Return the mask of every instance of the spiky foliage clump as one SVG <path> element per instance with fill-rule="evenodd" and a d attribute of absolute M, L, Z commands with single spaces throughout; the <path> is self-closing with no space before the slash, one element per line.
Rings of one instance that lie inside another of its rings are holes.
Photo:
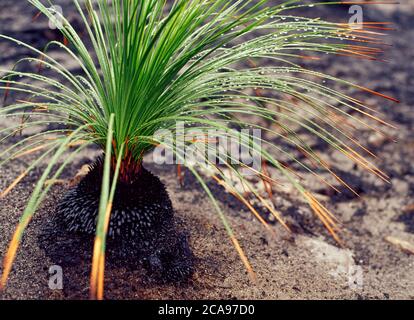
<path fill-rule="evenodd" d="M 92 296 L 102 297 L 105 242 L 117 180 L 126 181 L 140 168 L 144 156 L 160 143 L 154 135 L 160 129 L 176 130 L 176 122 L 181 121 L 189 125 L 183 130 L 202 129 L 217 129 L 229 138 L 243 138 L 243 133 L 230 128 L 248 126 L 260 129 L 270 136 L 279 137 L 301 151 L 312 163 L 333 174 L 331 168 L 290 128 L 292 124 L 321 139 L 385 181 L 387 177 L 363 155 L 352 148 L 362 146 L 354 137 L 347 122 L 372 127 L 347 111 L 353 111 L 384 124 L 360 101 L 335 90 L 325 84 L 326 80 L 383 96 L 370 90 L 327 75 L 305 69 L 295 62 L 299 59 L 316 59 L 310 52 L 346 55 L 370 59 L 381 50 L 367 46 L 380 43 L 374 37 L 379 25 L 366 24 L 364 30 L 357 30 L 347 25 L 290 15 L 290 10 L 302 7 L 311 8 L 315 5 L 293 0 L 272 7 L 267 0 L 252 1 L 248 0 L 143 0 L 83 1 L 73 0 L 87 32 L 87 39 L 82 39 L 68 20 L 49 9 L 50 1 L 28 0 L 51 20 L 62 19 L 61 31 L 66 41 L 50 43 L 44 52 L 5 35 L 0 37 L 30 49 L 34 55 L 27 59 L 56 73 L 56 79 L 38 74 L 14 70 L 6 72 L 0 81 L 1 89 L 25 93 L 31 98 L 2 108 L 0 114 L 4 117 L 15 116 L 22 117 L 22 123 L 2 130 L 5 139 L 25 129 L 53 123 L 65 126 L 61 129 L 42 130 L 14 144 L 1 153 L 9 155 L 6 160 L 38 151 L 43 151 L 2 195 L 6 195 L 30 171 L 48 158 L 48 165 L 35 188 L 13 238 L 4 263 L 2 286 L 6 283 L 22 234 L 51 187 L 44 183 L 49 179 L 56 179 L 75 156 L 88 145 L 96 144 L 104 150 L 105 156 L 91 280 Z M 301 184 L 292 171 L 276 158 L 274 154 L 283 154 L 309 172 L 315 172 L 307 163 L 285 149 L 272 143 L 270 138 L 262 138 L 261 159 L 279 170 L 303 196 L 326 227 L 337 240 L 335 218 Z M 232 241 L 248 270 L 252 269 L 224 214 L 200 172 L 201 166 L 181 159 L 198 180 L 212 201 Z M 207 166 L 216 181 L 256 213 L 248 201 L 232 184 L 221 168 L 212 163 Z M 268 203 L 240 173 L 241 165 L 234 164 L 235 159 L 226 159 L 228 169 L 285 225 L 280 214 Z M 57 46 L 80 65 L 83 74 L 75 74 L 46 52 L 51 46 Z M 278 129 L 263 127 L 251 119 L 259 117 L 275 125 Z M 258 67 L 256 63 L 261 59 L 273 62 L 269 67 Z M 274 181 L 263 172 L 254 172 L 268 182 Z M 315 173 L 316 177 L 327 183 L 321 176 Z M 169 147 L 176 151 L 173 141 Z M 22 77 L 30 81 L 17 81 Z M 197 144 L 192 140 L 186 144 Z"/>

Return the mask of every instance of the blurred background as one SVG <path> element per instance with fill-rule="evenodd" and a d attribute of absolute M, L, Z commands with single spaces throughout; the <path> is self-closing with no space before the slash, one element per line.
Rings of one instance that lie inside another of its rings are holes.
<path fill-rule="evenodd" d="M 391 185 L 382 182 L 315 139 L 309 141 L 312 147 L 326 159 L 337 173 L 360 193 L 360 198 L 345 190 L 340 194 L 333 194 L 304 171 L 305 183 L 343 222 L 346 248 L 338 248 L 293 189 L 275 190 L 273 202 L 296 232 L 293 242 L 265 211 L 264 218 L 276 226 L 278 239 L 269 239 L 241 205 L 216 186 L 212 187 L 228 213 L 259 276 L 258 285 L 251 286 L 240 263 L 208 201 L 193 179 L 186 174 L 184 187 L 178 184 L 173 168 L 162 168 L 149 163 L 150 168 L 162 176 L 171 194 L 177 213 L 187 225 L 200 266 L 194 281 L 185 287 L 147 285 L 135 271 L 113 268 L 108 271 L 108 296 L 114 298 L 253 298 L 257 299 L 296 298 L 393 298 L 414 299 L 414 165 L 414 76 L 414 0 L 402 0 L 400 5 L 363 5 L 364 21 L 392 22 L 394 30 L 383 38 L 391 45 L 384 47 L 383 61 L 372 61 L 327 55 L 316 61 L 300 61 L 303 66 L 347 80 L 399 99 L 399 104 L 359 91 L 337 87 L 381 113 L 381 118 L 394 125 L 396 129 L 387 129 L 387 138 L 362 127 L 357 136 L 378 156 L 373 161 L 390 176 Z M 47 288 L 47 259 L 36 243 L 41 221 L 35 220 L 29 231 L 17 263 L 15 275 L 4 298 L 87 298 L 88 266 L 70 262 L 65 275 L 66 285 L 64 291 L 52 292 Z M 52 40 L 64 41 L 58 31 L 50 28 L 49 22 L 25 1 L 0 0 L 0 33 L 17 38 L 41 50 Z M 0 201 L 0 255 L 4 251 L 38 172 L 34 172 L 13 193 L 10 199 Z M 306 8 L 292 13 L 346 24 L 351 16 L 347 4 L 335 6 Z M 26 48 L 0 39 L 0 76 L 18 60 L 31 54 Z M 25 160 L 0 168 L 0 185 L 2 189 L 24 170 Z M 55 4 L 61 6 L 64 15 L 82 32 L 82 25 L 71 0 L 54 0 Z M 72 71 L 81 72 L 77 65 L 56 48 L 51 47 L 50 54 Z M 57 186 L 39 216 L 44 218 L 53 212 L 54 204 L 64 191 Z M 66 177 L 72 176 L 96 155 L 91 151 L 67 170 Z M 351 269 L 361 272 L 362 279 L 355 279 L 356 286 L 352 286 Z M 35 71 L 38 66 L 27 63 L 19 68 Z M 7 102 L 26 97 L 20 94 L 10 94 Z M 0 119 L 0 129 L 8 125 L 8 120 Z M 4 94 L 0 90 L 0 104 Z M 47 75 L 51 72 L 44 69 L 43 74 Z M 276 5 L 281 1 L 268 1 Z M 278 174 L 270 168 L 271 173 Z"/>

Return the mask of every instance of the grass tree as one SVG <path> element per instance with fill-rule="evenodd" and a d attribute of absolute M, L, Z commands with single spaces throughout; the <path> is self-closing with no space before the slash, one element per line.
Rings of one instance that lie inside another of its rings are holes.
<path fill-rule="evenodd" d="M 247 167 L 239 160 L 224 153 L 221 165 L 210 161 L 188 162 L 174 141 L 165 141 L 156 134 L 161 129 L 176 133 L 178 121 L 184 123 L 184 135 L 197 128 L 205 132 L 214 128 L 221 136 L 243 141 L 247 133 L 233 128 L 253 128 L 262 130 L 260 155 L 263 162 L 277 169 L 303 197 L 334 238 L 339 242 L 337 220 L 302 184 L 294 170 L 277 158 L 282 154 L 324 183 L 334 188 L 319 172 L 326 171 L 351 189 L 318 154 L 313 151 L 294 129 L 300 127 L 303 131 L 320 139 L 362 167 L 386 181 L 388 177 L 370 161 L 371 152 L 352 134 L 354 125 L 378 131 L 387 124 L 376 116 L 374 111 L 359 100 L 331 88 L 335 83 L 389 99 L 394 99 L 361 86 L 302 67 L 298 61 L 305 59 L 318 59 L 318 53 L 352 56 L 357 58 L 375 60 L 382 44 L 377 38 L 387 26 L 383 24 L 366 22 L 363 29 L 357 29 L 347 24 L 323 21 L 318 18 L 292 17 L 293 9 L 306 8 L 311 12 L 313 7 L 323 3 L 304 3 L 294 0 L 274 5 L 266 0 L 173 0 L 124 0 L 72 1 L 86 31 L 83 37 L 63 15 L 50 9 L 51 1 L 28 0 L 41 12 L 53 21 L 59 20 L 64 42 L 51 41 L 43 51 L 6 35 L 0 35 L 2 41 L 11 41 L 32 51 L 32 56 L 17 61 L 13 70 L 1 70 L 0 88 L 5 91 L 6 99 L 10 91 L 26 94 L 27 99 L 7 104 L 0 109 L 0 117 L 20 117 L 21 122 L 1 130 L 1 142 L 28 128 L 42 128 L 1 150 L 2 165 L 22 155 L 37 154 L 24 172 L 1 194 L 3 198 L 30 172 L 47 160 L 47 164 L 34 189 L 12 239 L 4 260 L 1 287 L 5 286 L 24 231 L 52 186 L 45 181 L 58 178 L 66 167 L 82 150 L 93 144 L 103 149 L 103 156 L 91 170 L 89 187 L 81 184 L 65 199 L 61 208 L 70 228 L 96 234 L 91 272 L 91 297 L 103 298 L 106 235 L 129 233 L 132 237 L 145 226 L 137 221 L 147 216 L 139 201 L 134 208 L 124 210 L 126 215 L 135 215 L 138 220 L 126 219 L 121 230 L 111 225 L 119 188 L 135 188 L 148 183 L 163 191 L 163 185 L 143 167 L 143 157 L 161 144 L 169 147 L 180 161 L 196 178 L 212 202 L 233 244 L 250 274 L 254 275 L 252 267 L 206 179 L 212 179 L 247 206 L 266 228 L 270 228 L 225 171 L 229 171 L 288 229 L 283 217 L 240 171 L 248 169 L 271 185 L 276 181 L 266 172 Z M 166 213 L 151 207 L 147 224 L 160 224 L 172 209 L 165 188 L 157 205 L 168 203 Z M 65 53 L 82 69 L 80 74 L 71 72 L 47 50 L 54 46 Z M 19 71 L 18 66 L 28 60 L 55 74 L 56 78 L 38 73 Z M 186 146 L 195 145 L 197 150 L 215 147 L 208 139 L 186 139 Z M 275 143 L 271 137 L 277 137 L 305 154 L 305 159 Z M 60 126 L 46 129 L 45 124 L 55 124 Z M 271 125 L 266 126 L 256 118 L 261 118 Z M 82 219 L 88 220 L 89 226 L 82 226 Z M 338 5 L 344 2 L 331 2 L 325 5 Z M 81 211 L 85 204 L 91 210 Z M 261 60 L 266 60 L 266 66 L 261 66 Z"/>

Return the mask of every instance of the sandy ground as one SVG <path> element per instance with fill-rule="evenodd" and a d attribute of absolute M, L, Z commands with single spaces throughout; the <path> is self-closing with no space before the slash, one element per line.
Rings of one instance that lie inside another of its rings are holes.
<path fill-rule="evenodd" d="M 412 106 L 414 102 L 413 61 L 414 56 L 413 1 L 408 1 L 397 7 L 383 6 L 367 7 L 365 11 L 367 20 L 392 20 L 398 29 L 387 41 L 393 44 L 386 54 L 389 63 L 372 62 L 327 56 L 321 61 L 311 63 L 312 67 L 327 73 L 345 78 L 398 98 L 403 102 L 397 105 L 357 92 L 351 92 L 358 98 L 364 99 L 382 113 L 384 119 L 398 126 L 387 132 L 397 143 L 391 142 L 368 131 L 361 130 L 360 136 L 379 157 L 375 161 L 391 176 L 392 185 L 384 184 L 317 141 L 313 141 L 318 152 L 323 152 L 336 171 L 359 190 L 361 197 L 345 192 L 340 195 L 332 195 L 309 175 L 302 172 L 309 188 L 314 191 L 343 222 L 345 248 L 338 247 L 294 191 L 284 189 L 276 190 L 273 202 L 296 232 L 290 236 L 281 226 L 269 220 L 277 235 L 271 238 L 246 209 L 216 186 L 211 185 L 227 214 L 257 274 L 257 283 L 251 283 L 212 206 L 196 181 L 187 172 L 183 188 L 178 184 L 173 168 L 159 167 L 148 161 L 146 166 L 160 176 L 167 186 L 177 214 L 187 229 L 196 259 L 196 273 L 188 283 L 177 285 L 158 285 L 148 281 L 143 271 L 120 263 L 108 266 L 106 274 L 106 298 L 115 299 L 414 299 L 414 257 L 384 239 L 391 236 L 414 244 L 414 212 L 409 210 L 414 192 L 414 172 L 412 162 L 414 156 L 413 119 Z M 44 225 L 50 220 L 58 202 L 66 190 L 66 186 L 56 185 L 30 225 L 24 237 L 7 289 L 0 297 L 4 299 L 83 299 L 88 297 L 91 248 L 60 252 L 67 262 L 64 266 L 64 290 L 53 291 L 48 288 L 49 267 L 56 262 L 39 245 L 38 239 Z M 42 20 L 31 22 L 35 13 L 22 1 L 2 0 L 0 4 L 0 32 L 16 36 L 41 48 L 45 43 L 44 39 L 55 37 Z M 7 198 L 0 201 L 0 255 L 3 255 L 33 186 L 41 171 L 37 170 L 25 179 Z M 24 169 L 29 158 L 23 158 L 0 168 L 0 189 L 4 189 Z M 22 48 L 0 41 L 0 68 L 9 68 L 13 60 L 27 52 Z M 319 8 L 313 13 L 329 19 L 346 23 L 347 9 Z M 83 164 L 88 163 L 96 156 L 96 151 L 90 150 L 79 157 L 65 173 L 64 178 L 72 178 Z M 67 1 L 58 1 L 68 11 Z M 59 252 L 60 248 L 56 246 L 49 251 Z M 1 127 L 7 124 L 2 120 Z"/>

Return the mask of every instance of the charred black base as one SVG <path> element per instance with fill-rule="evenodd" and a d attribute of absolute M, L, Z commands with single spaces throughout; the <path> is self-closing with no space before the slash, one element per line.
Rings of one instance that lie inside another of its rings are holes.
<path fill-rule="evenodd" d="M 174 213 L 169 196 L 162 182 L 155 176 L 144 168 L 138 173 L 131 183 L 124 183 L 120 180 L 117 187 L 112 210 L 108 233 L 108 237 L 112 239 L 139 239 L 144 241 L 165 226 L 171 225 L 173 220 Z M 94 235 L 97 220 L 101 190 L 103 165 L 101 158 L 92 166 L 90 171 L 76 187 L 69 191 L 59 206 L 58 210 L 61 215 L 63 225 L 69 231 Z"/>
<path fill-rule="evenodd" d="M 119 263 L 123 261 L 132 261 L 143 266 L 153 278 L 163 282 L 179 282 L 187 279 L 193 274 L 193 256 L 188 243 L 188 237 L 178 230 L 177 223 L 169 196 L 162 182 L 143 167 L 140 172 L 131 183 L 124 183 L 120 181 L 117 186 L 108 232 L 108 242 L 107 246 L 108 258 Z M 97 222 L 103 168 L 102 161 L 98 160 L 92 167 L 88 175 L 74 188 L 69 191 L 60 204 L 54 222 L 58 229 L 73 235 L 76 234 L 83 238 L 87 237 L 92 242 Z M 50 243 L 53 239 L 50 233 L 42 238 Z"/>

